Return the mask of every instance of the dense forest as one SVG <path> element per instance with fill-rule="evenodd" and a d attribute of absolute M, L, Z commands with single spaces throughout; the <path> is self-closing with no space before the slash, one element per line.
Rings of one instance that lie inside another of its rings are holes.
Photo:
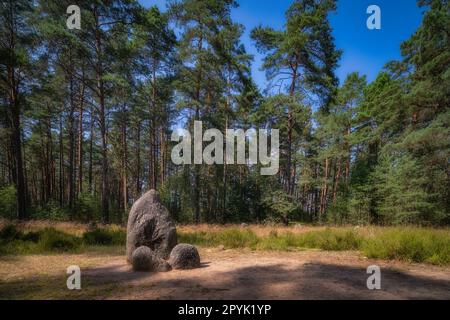
<path fill-rule="evenodd" d="M 369 84 L 364 75 L 354 72 L 341 84 L 335 74 L 342 52 L 335 47 L 328 16 L 337 8 L 334 0 L 294 0 L 286 13 L 284 29 L 278 30 L 262 25 L 250 31 L 253 44 L 264 56 L 263 66 L 267 76 L 267 88 L 260 90 L 251 76 L 252 57 L 241 42 L 244 27 L 231 19 L 231 10 L 239 6 L 234 0 L 168 0 L 167 12 L 162 12 L 156 7 L 144 8 L 136 0 L 47 1 L 1 0 L 0 12 L 0 216 L 10 219 L 63 219 L 123 223 L 133 202 L 145 191 L 156 188 L 175 219 L 180 222 L 229 222 L 300 221 L 321 223 L 446 225 L 450 222 L 450 2 L 446 0 L 419 0 L 418 5 L 424 7 L 423 21 L 418 30 L 401 45 L 402 60 L 389 62 L 374 81 Z M 171 132 L 178 127 L 190 128 L 195 120 L 203 120 L 203 126 L 223 130 L 227 128 L 271 128 L 280 130 L 280 170 L 276 176 L 262 176 L 257 165 L 174 165 L 171 160 Z M 81 8 L 81 30 L 68 30 L 66 8 L 74 3 Z"/>

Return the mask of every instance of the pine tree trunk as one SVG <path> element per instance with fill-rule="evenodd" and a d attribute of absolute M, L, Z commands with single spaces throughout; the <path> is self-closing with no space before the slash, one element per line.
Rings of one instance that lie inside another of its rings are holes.
<path fill-rule="evenodd" d="M 64 207 L 64 156 L 63 135 L 63 128 L 62 109 L 61 111 L 59 125 L 59 199 L 60 207 Z"/>
<path fill-rule="evenodd" d="M 200 186 L 199 182 L 200 178 L 200 170 L 199 165 L 194 164 L 194 221 L 199 224 L 200 220 Z M 199 65 L 198 71 L 195 95 L 195 99 L 197 103 L 195 111 L 195 120 L 201 120 L 200 115 L 199 104 L 201 103 L 200 98 L 200 93 L 203 76 L 203 65 L 202 58 L 200 55 L 198 63 Z M 199 54 L 203 49 L 203 34 L 201 34 L 197 45 Z"/>
<path fill-rule="evenodd" d="M 69 142 L 68 157 L 69 161 L 68 180 L 68 198 L 69 208 L 73 209 L 74 197 L 74 152 L 75 154 L 74 147 L 74 126 L 74 113 L 75 109 L 74 96 L 73 80 L 71 76 L 70 83 L 70 107 L 68 121 L 68 134 Z M 72 215 L 72 212 L 69 214 Z"/>
<path fill-rule="evenodd" d="M 21 118 L 21 108 L 19 100 L 19 75 L 16 75 L 14 56 L 16 47 L 16 38 L 17 34 L 16 18 L 12 2 L 9 2 L 8 18 L 5 27 L 8 38 L 4 40 L 7 44 L 7 51 L 8 55 L 6 64 L 7 74 L 8 98 L 10 112 L 8 114 L 10 122 L 11 134 L 11 150 L 13 169 L 13 179 L 16 190 L 16 210 L 17 218 L 22 220 L 27 218 L 26 207 L 26 187 L 24 173 L 24 167 L 22 149 L 22 134 L 20 116 Z"/>
<path fill-rule="evenodd" d="M 327 157 L 325 161 L 325 166 L 324 181 L 322 189 L 320 210 L 319 217 L 319 222 L 322 222 L 323 216 L 326 210 L 327 199 L 328 195 L 328 182 L 329 164 L 329 160 Z"/>
<path fill-rule="evenodd" d="M 83 189 L 83 123 L 84 103 L 84 99 L 85 85 L 82 81 L 81 88 L 79 106 L 79 116 L 78 123 L 79 121 L 78 136 L 77 154 L 78 164 L 78 174 L 77 193 L 82 195 Z"/>
<path fill-rule="evenodd" d="M 291 104 L 294 102 L 296 78 L 297 78 L 297 65 L 292 67 L 293 72 L 289 95 L 291 99 L 290 103 L 288 107 L 287 133 L 288 140 L 287 143 L 287 158 L 286 171 L 286 175 L 287 183 L 286 190 L 289 195 L 292 195 L 293 190 L 292 181 L 293 172 L 292 171 L 292 155 L 293 133 L 293 129 L 294 121 L 292 112 L 292 108 Z"/>
<path fill-rule="evenodd" d="M 163 126 L 161 126 L 160 129 L 160 177 L 160 185 L 163 185 L 165 180 L 165 172 L 166 168 L 165 164 L 166 160 L 166 145 L 165 130 Z"/>
<path fill-rule="evenodd" d="M 227 198 L 227 169 L 226 156 L 226 152 L 224 152 L 223 172 L 223 194 L 222 213 L 222 222 L 225 223 L 227 216 L 226 212 L 227 212 L 226 208 Z M 228 127 L 228 117 L 226 114 L 225 127 L 225 133 Z"/>
<path fill-rule="evenodd" d="M 336 174 L 334 187 L 333 192 L 333 203 L 335 203 L 337 199 L 337 194 L 339 186 L 339 182 L 341 177 L 341 159 L 339 159 L 338 164 L 337 172 Z"/>
<path fill-rule="evenodd" d="M 136 151 L 136 157 L 137 161 L 136 166 L 136 186 L 135 197 L 136 199 L 140 196 L 141 192 L 141 183 L 140 179 L 141 161 L 140 157 L 141 141 L 141 124 L 142 123 L 138 122 L 137 126 Z"/>
<path fill-rule="evenodd" d="M 103 68 L 102 55 L 103 53 L 100 33 L 101 31 L 99 24 L 99 18 L 96 6 L 94 9 L 94 13 L 96 24 L 96 35 L 95 33 L 96 41 L 95 46 L 97 58 L 96 72 L 97 90 L 99 106 L 99 115 L 98 113 L 101 137 L 101 197 L 102 217 L 103 223 L 109 223 L 109 195 L 108 174 L 109 170 L 108 157 L 107 134 L 106 120 L 105 99 L 103 75 Z"/>
<path fill-rule="evenodd" d="M 50 116 L 46 117 L 45 125 L 46 145 L 45 149 L 46 151 L 48 173 L 47 182 L 47 193 L 48 191 L 47 198 L 50 199 L 54 199 L 54 168 L 53 149 L 53 145 L 51 129 L 51 123 Z M 50 111 L 47 104 L 47 111 Z"/>
<path fill-rule="evenodd" d="M 94 132 L 94 127 L 95 119 L 93 114 L 91 111 L 90 122 L 90 129 L 89 150 L 89 154 L 88 175 L 88 192 L 92 195 L 94 190 L 93 189 L 93 145 L 95 130 Z"/>
<path fill-rule="evenodd" d="M 12 104 L 12 145 L 12 151 L 14 167 L 14 172 L 16 191 L 17 218 L 22 220 L 27 218 L 26 209 L 26 196 L 24 172 L 22 153 L 21 131 L 20 118 L 20 107 L 18 102 L 16 93 L 14 93 Z"/>
<path fill-rule="evenodd" d="M 152 69 L 152 101 L 150 111 L 149 113 L 152 118 L 151 121 L 150 132 L 149 130 L 150 135 L 150 139 L 149 170 L 150 185 L 151 189 L 156 189 L 157 185 L 156 168 L 156 124 L 155 117 L 157 105 L 156 77 L 156 62 L 153 58 Z"/>
<path fill-rule="evenodd" d="M 124 113 L 124 117 L 122 125 L 122 161 L 122 185 L 123 207 L 123 211 L 125 214 L 128 210 L 128 203 L 127 180 L 127 166 L 128 160 L 127 139 L 126 135 L 127 129 L 127 111 L 125 108 Z M 119 222 L 121 225 L 122 221 L 122 215 L 120 215 L 119 218 Z"/>
<path fill-rule="evenodd" d="M 351 152 L 351 147 L 349 143 L 347 141 L 347 150 L 348 154 L 346 162 L 345 176 L 345 180 L 347 187 L 348 188 L 350 173 Z M 347 138 L 349 138 L 351 131 L 350 127 L 348 127 L 347 132 Z"/>
<path fill-rule="evenodd" d="M 150 147 L 149 148 L 149 175 L 150 189 L 156 189 L 157 185 L 156 168 L 156 145 L 155 136 L 156 132 L 155 128 L 155 124 L 154 120 L 152 120 L 149 132 L 150 136 L 149 137 L 149 143 Z"/>

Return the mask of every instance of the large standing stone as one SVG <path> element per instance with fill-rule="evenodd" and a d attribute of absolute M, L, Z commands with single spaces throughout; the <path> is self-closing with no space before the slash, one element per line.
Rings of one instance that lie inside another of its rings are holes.
<path fill-rule="evenodd" d="M 191 269 L 200 267 L 200 257 L 198 252 L 195 246 L 188 244 L 179 244 L 175 246 L 170 254 L 169 263 L 173 269 Z"/>
<path fill-rule="evenodd" d="M 132 256 L 137 247 L 145 246 L 150 248 L 154 255 L 162 259 L 167 259 L 172 249 L 177 243 L 177 237 L 175 225 L 169 214 L 168 210 L 161 204 L 158 193 L 153 189 L 146 193 L 134 203 L 130 211 L 127 227 L 127 239 L 126 248 L 127 260 L 132 264 Z"/>

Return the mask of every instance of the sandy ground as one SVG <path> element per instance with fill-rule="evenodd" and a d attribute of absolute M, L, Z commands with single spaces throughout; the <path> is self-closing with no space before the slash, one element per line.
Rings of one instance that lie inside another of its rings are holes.
<path fill-rule="evenodd" d="M 312 251 L 290 252 L 253 252 L 249 250 L 222 250 L 214 248 L 201 250 L 202 268 L 184 271 L 174 270 L 164 273 L 149 273 L 133 272 L 121 254 L 100 255 L 96 254 L 26 256 L 0 259 L 0 299 L 198 299 L 392 299 L 450 299 L 450 268 L 444 268 L 427 265 L 380 261 L 367 259 L 357 252 L 332 252 Z M 66 288 L 66 267 L 73 264 L 81 266 L 82 276 L 82 289 L 71 291 Z M 367 289 L 366 282 L 368 275 L 365 270 L 371 265 L 380 265 L 382 275 L 381 290 L 372 291 Z"/>

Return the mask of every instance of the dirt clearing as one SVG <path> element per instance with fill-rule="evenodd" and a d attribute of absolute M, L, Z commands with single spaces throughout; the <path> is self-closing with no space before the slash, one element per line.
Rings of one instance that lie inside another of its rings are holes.
<path fill-rule="evenodd" d="M 122 254 L 110 254 L 42 255 L 0 258 L 0 299 L 194 299 L 450 299 L 450 268 L 397 262 L 387 262 L 367 259 L 355 252 L 334 252 L 312 251 L 290 252 L 267 252 L 239 250 L 201 249 L 202 268 L 193 270 L 183 271 L 173 270 L 166 273 L 145 273 L 133 272 Z M 71 291 L 66 288 L 66 268 L 70 265 L 80 265 L 82 274 L 82 290 Z M 382 278 L 381 282 L 382 290 L 370 291 L 366 286 L 367 275 L 366 270 L 369 265 L 381 266 Z"/>

